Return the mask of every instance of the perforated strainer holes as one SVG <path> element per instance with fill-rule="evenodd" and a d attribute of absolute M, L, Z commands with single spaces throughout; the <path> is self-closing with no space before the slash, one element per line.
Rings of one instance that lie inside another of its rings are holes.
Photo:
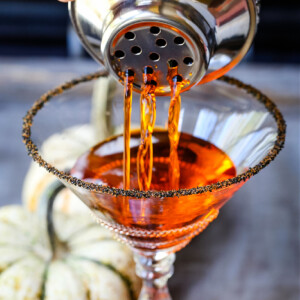
<path fill-rule="evenodd" d="M 185 65 L 186 64 L 188 66 L 192 66 L 194 62 L 193 58 L 189 57 L 185 57 L 183 61 Z"/>
<path fill-rule="evenodd" d="M 115 54 L 115 57 L 119 59 L 123 59 L 125 56 L 125 55 L 124 51 L 120 50 L 116 50 L 114 56 Z"/>
<path fill-rule="evenodd" d="M 167 46 L 167 41 L 166 40 L 161 38 L 162 39 L 157 39 L 156 41 L 156 45 L 161 48 L 163 48 Z"/>
<path fill-rule="evenodd" d="M 159 61 L 160 57 L 159 54 L 155 53 L 150 53 L 149 58 L 153 61 Z"/>
<path fill-rule="evenodd" d="M 135 35 L 133 32 L 130 31 L 128 32 L 124 35 L 126 39 L 130 41 L 135 39 L 136 36 Z"/>
<path fill-rule="evenodd" d="M 142 53 L 142 49 L 138 46 L 134 46 L 131 48 L 131 52 L 135 55 L 140 55 Z"/>
<path fill-rule="evenodd" d="M 176 60 L 172 59 L 171 58 L 168 62 L 169 67 L 172 68 L 176 68 L 178 66 L 178 62 Z"/>
<path fill-rule="evenodd" d="M 150 33 L 152 33 L 154 35 L 158 35 L 161 31 L 161 29 L 160 28 L 156 26 L 152 26 L 151 28 L 150 26 Z"/>
<path fill-rule="evenodd" d="M 183 46 L 185 42 L 184 38 L 183 38 L 179 36 L 178 36 L 174 38 L 174 42 L 175 44 L 181 46 L 182 44 Z"/>
<path fill-rule="evenodd" d="M 153 68 L 151 66 L 147 66 L 143 68 L 145 69 L 143 70 L 145 74 L 153 74 L 154 72 Z"/>

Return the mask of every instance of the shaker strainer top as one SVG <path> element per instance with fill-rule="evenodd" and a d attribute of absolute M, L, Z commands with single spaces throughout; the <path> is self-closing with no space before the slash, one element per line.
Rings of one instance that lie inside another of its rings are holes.
<path fill-rule="evenodd" d="M 155 71 L 157 85 L 156 95 L 167 95 L 171 92 L 167 76 L 169 66 L 178 67 L 178 72 L 185 80 L 185 90 L 202 81 L 209 81 L 221 76 L 241 60 L 249 48 L 253 39 L 256 27 L 258 10 L 253 0 L 125 0 L 77 0 L 69 4 L 70 14 L 74 27 L 87 51 L 98 61 L 104 65 L 122 83 L 124 72 L 129 68 L 135 71 L 134 87 L 135 91 L 141 91 L 143 84 L 143 71 L 145 66 L 151 66 Z"/>
<path fill-rule="evenodd" d="M 159 22 L 142 22 L 127 27 L 120 31 L 111 41 L 106 59 L 113 71 L 121 77 L 124 70 L 131 68 L 136 72 L 134 84 L 135 88 L 139 90 L 143 84 L 143 70 L 145 66 L 149 66 L 153 67 L 158 85 L 156 92 L 162 94 L 169 92 L 169 82 L 167 78 L 168 70 L 169 66 L 178 68 L 178 73 L 182 75 L 186 80 L 186 87 L 196 82 L 199 77 L 204 75 L 207 67 L 207 62 L 203 54 L 203 46 L 192 39 L 188 32 L 185 32 L 168 24 Z"/>

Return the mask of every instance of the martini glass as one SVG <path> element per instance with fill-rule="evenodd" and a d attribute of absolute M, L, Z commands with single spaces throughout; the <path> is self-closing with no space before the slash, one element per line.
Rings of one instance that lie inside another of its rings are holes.
<path fill-rule="evenodd" d="M 187 245 L 191 239 L 205 229 L 218 215 L 220 209 L 245 182 L 264 168 L 274 159 L 283 147 L 285 139 L 285 122 L 280 112 L 270 99 L 254 88 L 230 77 L 223 77 L 217 81 L 196 87 L 182 95 L 182 103 L 179 127 L 180 131 L 210 142 L 225 152 L 235 164 L 237 177 L 205 186 L 195 186 L 194 188 L 168 191 L 152 191 L 124 190 L 83 181 L 70 175 L 68 171 L 58 167 L 60 151 L 56 149 L 57 154 L 40 152 L 39 148 L 50 135 L 72 128 L 78 128 L 78 135 L 72 135 L 78 144 L 82 138 L 82 128 L 90 122 L 90 114 L 96 115 L 89 99 L 92 88 L 91 81 L 107 75 L 101 71 L 64 84 L 45 94 L 35 103 L 24 118 L 23 131 L 23 139 L 29 154 L 42 167 L 56 176 L 84 202 L 91 210 L 99 223 L 116 232 L 119 238 L 129 244 L 134 251 L 137 275 L 143 279 L 143 285 L 139 299 L 171 299 L 166 281 L 172 276 L 175 253 Z M 120 88 L 114 98 L 107 102 L 99 96 L 101 111 L 97 115 L 104 120 L 98 128 L 90 126 L 90 130 L 95 136 L 95 143 L 122 132 L 123 128 L 123 112 L 122 89 Z M 157 98 L 157 117 L 156 126 L 165 129 L 169 105 L 169 97 Z M 139 96 L 135 95 L 133 99 L 132 128 L 139 127 Z M 114 148 L 107 151 L 119 151 Z M 77 86 L 84 81 L 84 85 Z"/>

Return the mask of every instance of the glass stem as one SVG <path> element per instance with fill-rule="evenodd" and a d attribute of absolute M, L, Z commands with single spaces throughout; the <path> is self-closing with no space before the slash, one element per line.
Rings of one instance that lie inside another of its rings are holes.
<path fill-rule="evenodd" d="M 167 284 L 168 279 L 173 275 L 173 264 L 175 260 L 175 254 L 166 252 L 156 252 L 136 251 L 134 255 L 135 260 L 136 264 L 136 272 L 139 277 L 143 279 L 143 286 L 138 300 L 171 300 L 171 298 Z"/>

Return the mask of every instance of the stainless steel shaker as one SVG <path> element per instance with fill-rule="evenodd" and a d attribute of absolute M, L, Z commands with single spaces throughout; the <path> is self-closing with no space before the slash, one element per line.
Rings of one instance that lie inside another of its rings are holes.
<path fill-rule="evenodd" d="M 170 93 L 170 87 L 167 77 L 169 64 L 178 65 L 178 72 L 187 80 L 184 89 L 188 89 L 197 84 L 211 81 L 223 75 L 238 63 L 244 56 L 250 47 L 254 37 L 258 21 L 259 3 L 254 0 L 76 0 L 68 5 L 72 22 L 83 45 L 93 58 L 105 66 L 119 81 L 123 82 L 123 74 L 126 69 L 130 68 L 135 71 L 134 89 L 140 92 L 143 82 L 143 70 L 145 66 L 151 66 L 155 69 L 158 83 L 157 95 L 166 95 Z"/>

